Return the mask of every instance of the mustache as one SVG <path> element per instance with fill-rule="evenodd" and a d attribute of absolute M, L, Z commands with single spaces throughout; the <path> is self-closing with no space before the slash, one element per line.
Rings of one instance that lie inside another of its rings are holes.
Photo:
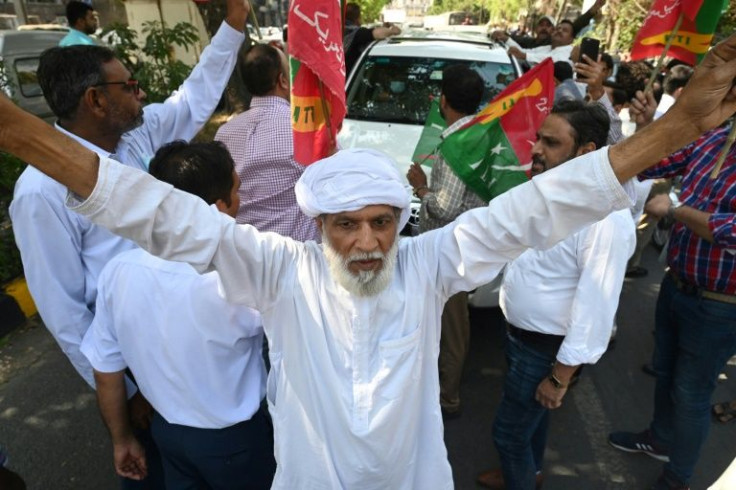
<path fill-rule="evenodd" d="M 345 261 L 349 263 L 357 261 L 370 260 L 380 259 L 382 260 L 386 258 L 385 254 L 378 251 L 373 252 L 355 253 L 347 257 Z"/>

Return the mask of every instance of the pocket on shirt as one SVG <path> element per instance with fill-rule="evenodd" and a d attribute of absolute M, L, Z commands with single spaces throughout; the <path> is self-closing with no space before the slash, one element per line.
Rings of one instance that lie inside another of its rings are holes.
<path fill-rule="evenodd" d="M 400 338 L 383 341 L 379 344 L 380 366 L 377 376 L 377 395 L 386 399 L 395 399 L 405 396 L 413 396 L 413 391 L 418 385 L 417 381 L 420 379 L 423 354 L 421 347 L 422 329 L 418 327 L 409 334 Z"/>

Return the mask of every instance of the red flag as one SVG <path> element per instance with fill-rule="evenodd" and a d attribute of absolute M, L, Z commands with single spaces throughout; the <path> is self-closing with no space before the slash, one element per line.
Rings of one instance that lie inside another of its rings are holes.
<path fill-rule="evenodd" d="M 335 139 L 346 113 L 345 94 L 345 66 L 342 42 L 342 11 L 340 0 L 292 0 L 288 18 L 289 34 L 289 53 L 291 57 L 291 100 L 294 155 L 297 162 L 307 165 L 327 156 L 335 145 Z"/>
<path fill-rule="evenodd" d="M 655 0 L 641 28 L 638 32 L 631 51 L 631 58 L 635 60 L 659 56 L 670 37 L 679 17 L 683 15 L 682 24 L 673 38 L 667 54 L 692 65 L 696 64 L 709 49 L 717 23 L 727 0 Z"/>

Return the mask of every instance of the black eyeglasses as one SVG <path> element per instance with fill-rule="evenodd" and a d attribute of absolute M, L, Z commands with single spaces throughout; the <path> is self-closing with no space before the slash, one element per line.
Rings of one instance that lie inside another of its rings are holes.
<path fill-rule="evenodd" d="M 108 82 L 102 82 L 91 86 L 95 87 L 107 85 L 122 85 L 126 88 L 130 90 L 135 96 L 139 95 L 140 91 L 140 87 L 138 81 L 134 79 L 130 79 L 126 81 Z"/>

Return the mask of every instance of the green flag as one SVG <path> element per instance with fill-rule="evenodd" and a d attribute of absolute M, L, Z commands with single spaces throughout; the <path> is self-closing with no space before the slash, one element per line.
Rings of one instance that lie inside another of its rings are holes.
<path fill-rule="evenodd" d="M 536 137 L 536 132 L 547 116 L 552 105 L 554 91 L 552 59 L 548 58 L 521 77 L 513 82 L 470 121 L 461 128 L 446 137 L 440 144 L 439 149 L 443 158 L 461 180 L 482 199 L 489 201 L 511 188 L 528 180 L 527 172 L 531 169 L 531 150 Z"/>
<path fill-rule="evenodd" d="M 431 167 L 436 157 L 435 151 L 441 142 L 441 134 L 447 127 L 445 122 L 440 113 L 438 99 L 432 101 L 425 125 L 412 157 L 412 161 L 426 166 Z"/>

